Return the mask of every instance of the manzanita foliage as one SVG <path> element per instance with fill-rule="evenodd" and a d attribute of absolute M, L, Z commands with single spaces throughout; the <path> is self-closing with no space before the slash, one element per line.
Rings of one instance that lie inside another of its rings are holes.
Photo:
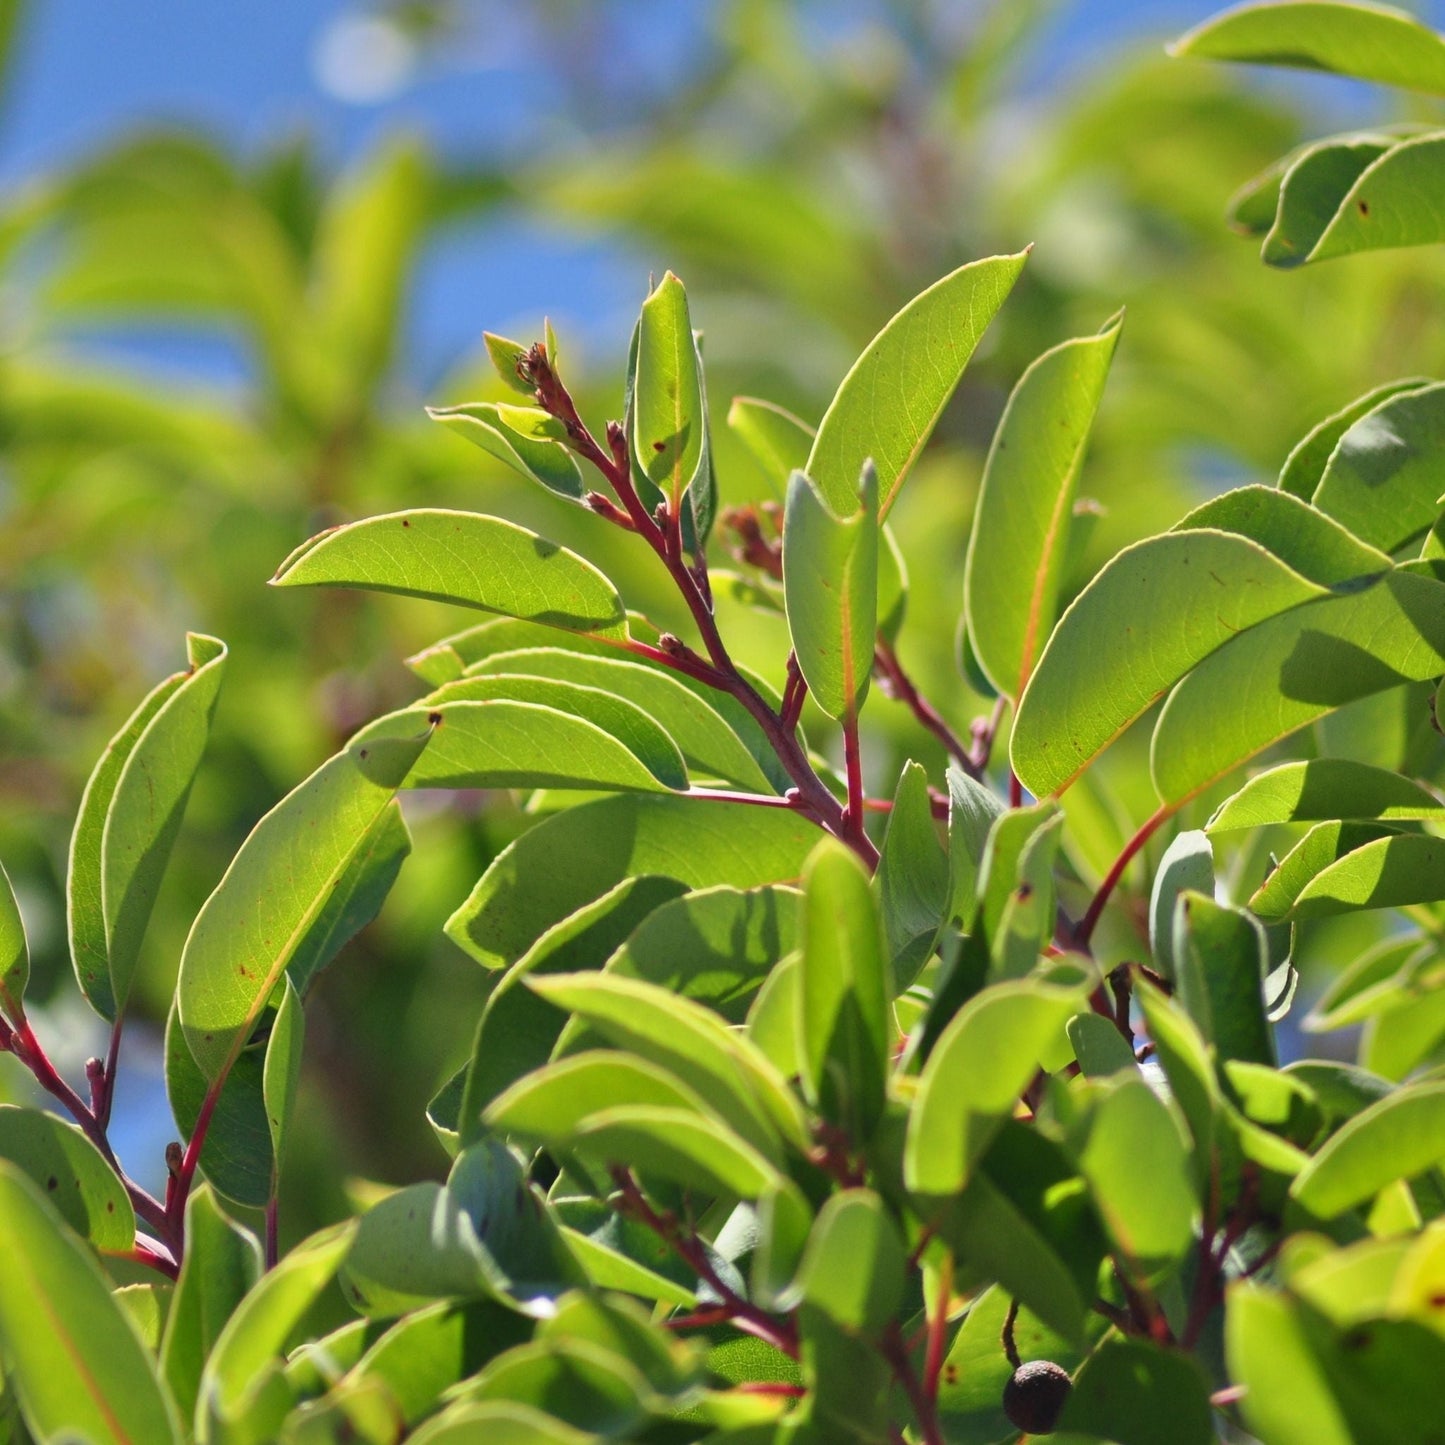
<path fill-rule="evenodd" d="M 95 770 L 73 835 L 69 931 L 80 990 L 114 1031 L 81 1096 L 58 1075 L 26 1017 L 27 943 L 9 886 L 0 891 L 0 1040 L 70 1114 L 0 1108 L 0 1332 L 10 1439 L 49 1442 L 758 1442 L 992 1442 L 1048 1433 L 1134 1445 L 1202 1445 L 1219 1438 L 1311 1445 L 1438 1439 L 1445 1369 L 1445 1079 L 1431 1069 L 1445 1040 L 1445 801 L 1413 776 L 1437 750 L 1434 691 L 1445 672 L 1444 386 L 1418 379 L 1377 390 L 1317 427 L 1287 460 L 1277 486 L 1232 490 L 1116 555 L 1065 608 L 1062 567 L 1088 433 L 1122 332 L 1119 318 L 1043 354 L 1020 378 L 989 453 L 963 580 L 963 667 L 998 704 L 964 731 L 905 669 L 907 573 L 886 521 L 977 343 L 1026 264 L 1024 252 L 966 264 L 907 305 L 864 351 L 816 428 L 765 401 L 738 398 L 727 420 L 786 500 L 770 512 L 720 506 L 700 345 L 682 283 L 668 273 L 647 298 L 632 341 L 624 416 L 594 432 L 575 409 L 553 339 L 487 344 L 516 401 L 449 408 L 436 418 L 656 556 L 693 622 L 687 637 L 654 628 L 588 560 L 504 519 L 435 509 L 371 517 L 313 537 L 279 567 L 276 585 L 367 588 L 441 600 L 488 615 L 411 659 L 426 694 L 366 727 L 259 823 L 196 919 L 182 958 L 167 1042 L 167 1082 L 181 1134 L 159 1200 L 124 1175 L 106 1136 L 127 1002 L 148 917 L 206 742 L 227 649 L 193 635 L 189 667 L 146 697 Z M 378 910 L 411 845 L 398 795 L 418 787 L 545 791 L 535 822 L 489 866 L 446 930 L 494 979 L 470 1061 L 434 1100 L 429 1120 L 453 1165 L 277 1258 L 277 1187 L 303 1050 L 305 995 L 319 972 Z M 1308 149 L 1238 203 L 1280 264 L 1438 238 L 1439 135 L 1352 137 Z M 1180 50 L 1235 59 L 1280 59 L 1445 91 L 1445 41 L 1394 12 L 1336 3 L 1247 6 L 1187 36 Z M 1358 1062 L 1280 1062 L 1275 1027 L 1291 1008 L 1296 945 L 1317 919 L 1391 908 L 1399 926 L 1332 985 L 1306 1026 L 1365 1025 Z M 867 789 L 859 715 L 889 698 L 905 704 L 950 756 L 945 777 L 909 761 L 883 794 Z M 783 615 L 791 644 L 779 690 L 735 661 L 713 605 L 724 592 Z M 1111 863 L 1096 865 L 1100 815 L 1143 789 L 1124 785 L 1146 725 L 1153 796 Z M 336 1281 L 355 1318 L 322 1338 L 303 1338 L 306 1313 Z M 149 1265 L 160 1283 L 113 1288 L 106 1263 Z M 265 1209 L 263 1239 L 229 1217 L 224 1202 Z M 799 721 L 808 698 L 824 719 L 810 746 Z M 713 566 L 721 534 L 738 569 Z"/>

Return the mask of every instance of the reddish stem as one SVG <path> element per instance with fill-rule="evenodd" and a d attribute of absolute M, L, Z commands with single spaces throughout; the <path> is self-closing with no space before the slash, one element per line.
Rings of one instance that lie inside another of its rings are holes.
<path fill-rule="evenodd" d="M 1106 904 L 1128 865 L 1153 834 L 1173 813 L 1178 804 L 1162 804 L 1159 808 L 1142 824 L 1130 840 L 1126 843 L 1097 890 L 1075 932 L 1074 945 L 1082 951 L 1087 951 L 1094 930 Z"/>
<path fill-rule="evenodd" d="M 945 1256 L 939 1275 L 939 1285 L 933 1313 L 929 1318 L 922 1386 L 926 1397 L 933 1402 L 937 1402 L 939 1381 L 944 1363 L 949 1301 L 952 1296 L 953 1274 L 952 1254 Z"/>
<path fill-rule="evenodd" d="M 923 1445 L 946 1445 L 937 1413 L 935 1401 L 925 1391 L 910 1361 L 906 1345 L 896 1321 L 891 1321 L 880 1344 L 881 1352 L 892 1370 L 896 1380 L 908 1398 L 916 1420 Z"/>
<path fill-rule="evenodd" d="M 891 645 L 880 636 L 875 645 L 875 666 L 884 692 L 909 707 L 920 724 L 935 736 L 958 765 L 977 780 L 982 771 L 975 763 L 971 752 L 932 705 L 922 696 L 902 665 Z"/>
<path fill-rule="evenodd" d="M 275 1267 L 279 1258 L 279 1222 L 278 1197 L 274 1192 L 265 1207 L 264 1221 L 265 1235 L 264 1249 L 265 1253 L 265 1268 L 269 1270 Z"/>
<path fill-rule="evenodd" d="M 848 801 L 843 820 L 843 837 L 871 866 L 876 865 L 877 853 L 867 836 L 864 825 L 866 798 L 863 782 L 860 737 L 856 708 L 850 708 L 842 720 Z"/>
<path fill-rule="evenodd" d="M 204 1097 L 180 1164 L 174 1173 L 167 1196 L 167 1211 L 170 1234 L 180 1246 L 184 1240 L 184 1219 L 186 1204 L 208 1130 L 229 1070 L 227 1068 L 210 1084 Z"/>
<path fill-rule="evenodd" d="M 175 1281 L 179 1274 L 179 1266 L 170 1255 L 138 1239 L 132 1249 L 118 1256 L 155 1270 L 171 1281 Z"/>

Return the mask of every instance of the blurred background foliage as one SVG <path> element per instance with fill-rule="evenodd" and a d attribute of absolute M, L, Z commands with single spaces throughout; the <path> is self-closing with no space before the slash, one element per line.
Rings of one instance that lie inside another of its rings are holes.
<path fill-rule="evenodd" d="M 1303 137 L 1378 117 L 1379 95 L 1168 61 L 1135 6 L 1086 1 L 1065 25 L 1050 0 L 714 1 L 679 7 L 541 0 L 518 6 L 400 0 L 332 13 L 315 62 L 333 96 L 370 109 L 341 156 L 326 130 L 252 124 L 244 135 L 144 120 L 12 180 L 0 204 L 0 849 L 22 896 L 37 954 L 33 996 L 53 1002 L 41 1025 L 73 1066 L 99 1047 L 67 981 L 63 895 L 68 832 L 89 767 L 145 689 L 181 664 L 187 627 L 226 637 L 233 655 L 212 748 L 150 936 L 118 1110 L 120 1151 L 141 1179 L 154 1180 L 170 1126 L 157 1077 L 156 1037 L 189 921 L 254 821 L 363 720 L 417 693 L 400 659 L 471 620 L 412 600 L 270 592 L 264 582 L 296 543 L 327 524 L 420 503 L 483 510 L 515 519 L 590 555 L 659 622 L 678 623 L 662 578 L 603 524 L 542 494 L 423 417 L 422 404 L 504 397 L 480 350 L 482 325 L 529 341 L 542 330 L 536 299 L 556 294 L 562 369 L 594 422 L 619 412 L 628 329 L 650 271 L 677 270 L 705 333 L 722 499 L 731 506 L 768 497 L 770 485 L 720 424 L 734 393 L 765 395 L 815 422 L 854 354 L 901 303 L 958 263 L 1034 241 L 1034 254 L 893 519 L 913 576 L 901 656 L 956 726 L 988 707 L 960 678 L 954 654 L 964 551 L 983 454 L 1010 387 L 1035 354 L 1128 308 L 1125 331 L 1085 472 L 1073 585 L 1127 541 L 1163 528 L 1223 486 L 1269 479 L 1307 427 L 1379 381 L 1441 370 L 1445 257 L 1437 249 L 1372 255 L 1281 276 L 1223 221 L 1230 192 Z M 412 799 L 416 852 L 383 916 L 319 985 L 309 1010 L 304 1145 L 291 1150 L 287 1234 L 340 1211 L 339 1178 L 401 1181 L 445 1166 L 420 1120 L 427 1098 L 466 1052 L 488 980 L 441 936 L 439 925 L 526 817 L 507 796 Z M 413 99 L 439 71 L 480 97 L 502 29 L 524 84 L 498 120 L 431 137 Z M 1117 796 L 1073 794 L 1076 861 L 1086 876 L 1151 807 L 1144 773 L 1112 767 Z M 877 696 L 865 719 L 882 787 L 905 756 L 942 761 L 901 710 Z M 725 628 L 746 660 L 776 676 L 786 649 L 775 619 L 733 610 Z M 11 87 L 25 83 L 29 36 L 43 31 L 46 4 L 1 6 Z M 1347 713 L 1398 766 L 1409 743 L 1395 719 Z M 1361 945 L 1360 922 L 1311 945 L 1317 964 L 1339 965 Z M 1438 748 L 1414 736 L 1412 766 L 1438 771 Z M 1214 9 L 1205 3 L 1169 9 L 1184 24 Z M 1081 47 L 1098 29 L 1121 43 Z"/>

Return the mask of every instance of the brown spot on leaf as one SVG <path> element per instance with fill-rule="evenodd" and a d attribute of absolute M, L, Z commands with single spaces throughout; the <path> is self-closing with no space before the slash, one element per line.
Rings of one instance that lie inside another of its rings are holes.
<path fill-rule="evenodd" d="M 53 1175 L 48 1177 L 47 1184 L 48 1191 L 54 1191 L 58 1186 L 59 1181 L 57 1177 Z"/>
<path fill-rule="evenodd" d="M 401 524 L 403 528 L 409 528 L 411 524 L 409 519 L 405 518 L 401 518 Z"/>
<path fill-rule="evenodd" d="M 1362 200 L 1357 203 L 1359 212 L 1363 216 L 1369 216 L 1369 208 L 1368 203 Z"/>
<path fill-rule="evenodd" d="M 956 1384 L 958 1380 L 958 1367 L 954 1364 L 945 1364 L 943 1372 L 943 1377 L 946 1383 L 950 1385 Z"/>
<path fill-rule="evenodd" d="M 666 450 L 666 442 L 659 440 L 652 442 L 653 450 L 656 452 L 662 452 Z"/>

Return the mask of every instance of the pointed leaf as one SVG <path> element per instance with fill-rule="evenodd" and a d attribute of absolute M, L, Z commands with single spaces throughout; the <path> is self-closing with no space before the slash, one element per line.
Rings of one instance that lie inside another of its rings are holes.
<path fill-rule="evenodd" d="M 180 1021 L 191 1052 L 209 1081 L 223 1077 L 243 1048 L 280 978 L 330 898 L 371 840 L 372 831 L 387 825 L 392 797 L 430 737 L 376 739 L 332 758 L 261 820 L 196 918 L 182 958 L 177 993 Z"/>
<path fill-rule="evenodd" d="M 674 515 L 679 514 L 683 495 L 694 479 L 703 456 L 705 421 L 701 377 L 685 291 L 681 282 L 669 270 L 643 304 L 637 332 L 637 360 L 631 412 L 634 459 L 651 482 L 668 500 Z"/>
<path fill-rule="evenodd" d="M 1186 34 L 1170 48 L 1175 55 L 1323 70 L 1410 89 L 1445 95 L 1445 40 L 1404 12 L 1383 5 L 1342 3 L 1338 0 L 1275 0 L 1271 3 L 1246 3 L 1214 16 Z"/>
<path fill-rule="evenodd" d="M 1137 1074 L 1138 1066 L 1132 1045 L 1123 1036 L 1114 1022 L 1095 1013 L 1082 1013 L 1069 1020 L 1067 1027 L 1068 1036 L 1083 1075 L 1089 1079 L 1106 1078 L 1118 1073 Z"/>
<path fill-rule="evenodd" d="M 271 584 L 281 586 L 342 586 L 425 597 L 601 637 L 624 638 L 627 634 L 626 612 L 613 585 L 584 559 L 512 523 L 471 513 L 427 509 L 375 517 L 327 531 L 303 544 L 282 564 Z"/>
<path fill-rule="evenodd" d="M 184 1418 L 193 1417 L 203 1366 L 228 1319 L 262 1274 L 261 1252 L 255 1238 L 220 1211 L 209 1188 L 201 1187 L 192 1192 L 186 1208 L 186 1252 L 162 1338 L 160 1357 L 162 1374 Z"/>
<path fill-rule="evenodd" d="M 997 690 L 1015 699 L 1021 694 L 1056 620 L 1061 572 L 1067 546 L 1069 521 L 1086 444 L 1120 332 L 1122 314 L 1111 319 L 1098 336 L 1065 341 L 1034 360 L 1014 389 L 994 437 L 983 475 L 968 552 L 964 585 L 964 604 L 975 655 Z"/>
<path fill-rule="evenodd" d="M 78 1127 L 46 1111 L 0 1104 L 0 1156 L 26 1173 L 69 1227 L 101 1252 L 128 1253 L 135 1244 L 136 1222 L 132 1203 L 115 1171 Z"/>
<path fill-rule="evenodd" d="M 789 483 L 784 531 L 783 569 L 789 631 L 798 665 L 813 697 L 825 713 L 834 718 L 856 715 L 867 693 L 877 626 L 878 559 L 877 476 L 872 464 L 864 462 L 858 497 L 846 510 L 835 511 L 803 473 L 794 473 Z"/>
<path fill-rule="evenodd" d="M 954 391 L 981 336 L 1014 285 L 1026 258 L 1027 252 L 975 261 L 948 275 L 909 302 L 872 341 L 844 379 L 821 422 L 805 470 L 835 515 L 850 516 L 855 506 L 857 480 L 865 460 L 872 458 L 878 473 L 878 518 L 886 519 L 904 479 Z"/>
<path fill-rule="evenodd" d="M 1431 575 L 1399 569 L 1362 590 L 1322 599 L 1266 620 L 1217 649 L 1174 688 L 1156 723 L 1150 764 L 1161 799 L 1174 804 L 1195 794 L 1270 744 L 1344 704 L 1410 681 L 1437 677 L 1445 672 L 1445 587 Z M 1198 726 L 1200 716 L 1209 718 L 1208 728 Z"/>
<path fill-rule="evenodd" d="M 535 394 L 535 388 L 523 374 L 519 364 L 526 356 L 528 348 L 516 342 L 496 334 L 483 331 L 483 342 L 489 358 L 498 376 L 511 390 L 530 397 Z"/>
<path fill-rule="evenodd" d="M 669 877 L 689 886 L 731 885 L 745 888 L 796 878 L 817 837 L 816 828 L 790 810 L 690 801 L 684 798 L 629 796 L 587 802 L 541 822 L 502 851 L 446 926 L 448 937 L 488 968 L 501 966 L 518 959 L 547 928 L 604 894 L 625 876 L 645 874 Z"/>
<path fill-rule="evenodd" d="M 1154 537 L 1121 551 L 1089 584 L 1060 619 L 1020 703 L 1010 748 L 1015 772 L 1036 797 L 1061 792 L 1093 758 L 1173 684 L 1240 632 L 1325 593 L 1258 545 L 1234 534 L 1200 530 Z"/>
<path fill-rule="evenodd" d="M 1205 827 L 1209 834 L 1281 823 L 1323 821 L 1333 819 L 1397 821 L 1445 817 L 1445 805 L 1427 788 L 1390 770 L 1341 758 L 1320 758 L 1283 764 L 1255 776 L 1215 810 Z"/>
<path fill-rule="evenodd" d="M 990 834 L 997 820 L 1006 810 L 1006 804 L 987 787 L 957 768 L 951 766 L 948 772 L 949 812 L 948 832 L 951 901 L 950 919 L 964 928 L 972 923 L 981 866 Z"/>
<path fill-rule="evenodd" d="M 110 1287 L 90 1251 L 68 1231 L 36 1185 L 13 1164 L 0 1160 L 0 1232 L 5 1237 L 4 1266 L 0 1270 L 0 1340 L 6 1359 L 6 1382 L 15 1392 L 31 1435 L 42 1441 L 83 1440 L 95 1445 L 179 1445 L 182 1438 L 172 1403 L 157 1378 L 151 1357 L 129 1317 L 111 1295 Z"/>
<path fill-rule="evenodd" d="M 221 641 L 198 634 L 187 634 L 189 671 L 173 676 L 152 692 L 109 746 L 86 788 L 72 839 L 68 896 L 72 951 L 81 988 L 103 1017 L 112 1020 L 125 1008 L 140 947 L 208 736 L 228 651 Z"/>
<path fill-rule="evenodd" d="M 517 472 L 562 497 L 580 503 L 587 491 L 580 467 L 571 450 L 563 423 L 539 407 L 481 402 L 452 407 L 427 409 L 428 416 L 469 440 Z"/>

